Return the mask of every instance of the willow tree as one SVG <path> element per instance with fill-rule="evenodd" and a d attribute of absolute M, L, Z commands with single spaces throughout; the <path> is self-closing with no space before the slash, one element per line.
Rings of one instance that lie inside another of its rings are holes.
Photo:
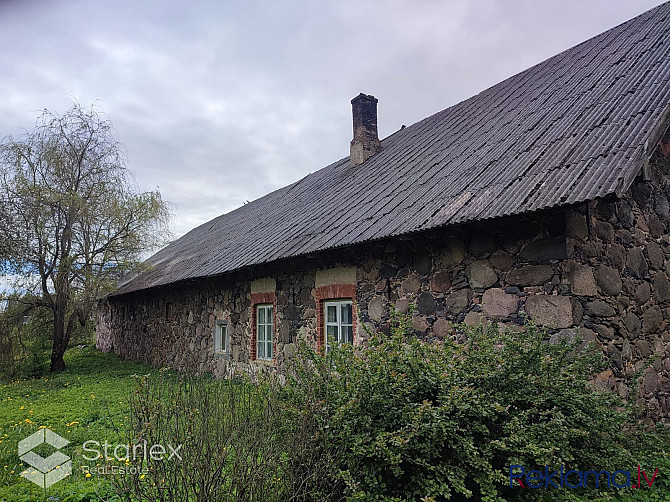
<path fill-rule="evenodd" d="M 84 108 L 75 102 L 64 114 L 55 114 L 46 110 L 41 113 L 34 128 L 17 138 L 7 136 L 0 145 L 0 204 L 5 222 L 0 227 L 0 241 L 7 257 L 3 262 L 4 271 L 21 280 L 17 287 L 27 305 L 32 308 L 47 309 L 53 318 L 51 362 L 51 372 L 65 370 L 63 357 L 77 322 L 83 324 L 91 320 L 98 299 L 113 291 L 120 277 L 137 266 L 146 252 L 164 243 L 168 235 L 169 209 L 158 191 L 141 192 L 134 187 L 131 174 L 126 167 L 122 147 L 108 118 L 94 105 Z"/>

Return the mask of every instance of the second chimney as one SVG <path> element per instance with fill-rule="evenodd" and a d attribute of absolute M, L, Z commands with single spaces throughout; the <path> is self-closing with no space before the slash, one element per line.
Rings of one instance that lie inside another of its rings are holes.
<path fill-rule="evenodd" d="M 350 144 L 350 157 L 353 165 L 356 166 L 363 163 L 372 156 L 381 151 L 381 143 L 378 137 L 377 120 L 377 105 L 378 101 L 374 96 L 361 93 L 351 101 L 353 116 L 353 138 Z"/>

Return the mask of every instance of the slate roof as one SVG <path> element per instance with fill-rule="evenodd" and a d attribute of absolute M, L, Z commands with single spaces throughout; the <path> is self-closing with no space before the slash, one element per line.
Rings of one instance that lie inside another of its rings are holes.
<path fill-rule="evenodd" d="M 197 227 L 148 259 L 152 269 L 124 281 L 116 295 L 188 279 L 218 275 L 245 267 L 332 248 L 439 227 L 523 213 L 577 203 L 626 191 L 653 149 L 670 118 L 670 1 L 538 64 L 466 100 L 399 131 L 382 141 L 382 151 L 359 166 L 351 166 L 348 156 L 300 180 Z"/>

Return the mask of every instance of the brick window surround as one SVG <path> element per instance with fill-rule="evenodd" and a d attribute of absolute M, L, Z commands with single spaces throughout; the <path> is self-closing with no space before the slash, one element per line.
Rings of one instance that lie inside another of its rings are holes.
<path fill-rule="evenodd" d="M 276 295 L 275 292 L 268 292 L 264 293 L 251 293 L 251 337 L 250 358 L 253 362 L 257 360 L 257 305 L 272 305 L 273 309 L 273 357 L 272 361 L 261 361 L 275 364 L 277 353 L 276 347 L 277 321 Z"/>
<path fill-rule="evenodd" d="M 357 333 L 356 284 L 332 284 L 334 285 L 320 286 L 316 288 L 317 316 L 317 347 L 319 351 L 325 348 L 325 324 L 324 320 L 325 316 L 324 307 L 324 302 L 332 300 L 350 300 L 353 302 L 352 313 L 352 325 L 353 339 L 355 344 Z"/>

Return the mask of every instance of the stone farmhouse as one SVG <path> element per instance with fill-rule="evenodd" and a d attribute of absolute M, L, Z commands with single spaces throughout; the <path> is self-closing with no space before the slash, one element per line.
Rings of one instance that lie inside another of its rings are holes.
<path fill-rule="evenodd" d="M 377 130 L 377 99 L 364 93 L 354 98 L 351 155 L 261 198 L 199 226 L 150 257 L 146 270 L 124 280 L 98 311 L 97 347 L 146 363 L 224 375 L 232 371 L 281 370 L 296 351 L 298 339 L 325 349 L 332 343 L 362 343 L 368 330 L 388 330 L 391 305 L 403 311 L 416 302 L 413 325 L 418 337 L 437 340 L 454 335 L 456 322 L 479 323 L 486 319 L 509 325 L 523 325 L 526 314 L 552 329 L 552 337 L 579 336 L 603 349 L 611 366 L 595 377 L 599 384 L 647 403 L 651 418 L 670 422 L 670 15 L 670 3 L 666 3 L 528 69 L 464 101 L 379 140 Z"/>

